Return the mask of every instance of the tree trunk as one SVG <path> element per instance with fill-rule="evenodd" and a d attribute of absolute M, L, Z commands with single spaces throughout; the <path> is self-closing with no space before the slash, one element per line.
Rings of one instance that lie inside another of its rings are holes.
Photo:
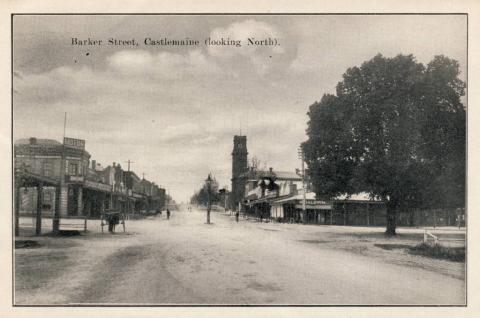
<path fill-rule="evenodd" d="M 396 235 L 396 220 L 397 208 L 398 208 L 396 204 L 391 204 L 387 205 L 387 223 L 386 230 L 385 234 L 388 236 L 392 236 Z"/>
<path fill-rule="evenodd" d="M 409 225 L 410 227 L 414 227 L 415 225 L 415 213 L 416 209 L 411 209 L 409 214 Z"/>

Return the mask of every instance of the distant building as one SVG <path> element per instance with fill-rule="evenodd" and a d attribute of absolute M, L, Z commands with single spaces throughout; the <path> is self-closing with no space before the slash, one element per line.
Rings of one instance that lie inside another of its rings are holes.
<path fill-rule="evenodd" d="M 272 167 L 267 170 L 257 170 L 251 167 L 246 175 L 245 193 L 244 202 L 247 213 L 258 217 L 265 218 L 286 219 L 288 216 L 288 211 L 283 211 L 284 204 L 274 205 L 274 202 L 281 199 L 286 200 L 294 199 L 299 193 L 299 188 L 302 192 L 302 178 L 294 172 L 284 171 L 274 171 Z"/>
<path fill-rule="evenodd" d="M 259 170 L 254 167 L 248 168 L 246 140 L 246 136 L 234 136 L 234 148 L 232 154 L 232 184 L 231 203 L 235 208 L 240 203 L 245 214 L 264 219 L 273 219 L 283 222 L 300 222 L 304 220 L 310 223 L 348 225 L 381 225 L 385 218 L 385 203 L 380 200 L 371 198 L 365 193 L 335 198 L 329 201 L 317 200 L 314 192 L 310 191 L 307 179 L 304 187 L 300 171 L 277 171 L 272 168 L 265 170 Z"/>
<path fill-rule="evenodd" d="M 95 217 L 99 217 L 106 209 L 110 208 L 112 186 L 108 173 L 103 168 L 103 167 L 94 160 L 91 159 L 90 166 L 87 166 L 85 178 L 82 187 L 82 197 L 77 202 L 79 211 L 76 215 L 80 216 Z"/>
<path fill-rule="evenodd" d="M 248 171 L 248 161 L 247 140 L 246 136 L 234 136 L 234 145 L 232 153 L 232 174 L 231 185 L 232 191 L 230 197 L 230 204 L 232 209 L 236 209 L 239 203 L 243 202 L 245 191 L 246 175 L 245 175 Z"/>
<path fill-rule="evenodd" d="M 145 179 L 141 179 L 140 183 L 145 200 L 145 204 L 144 209 L 148 211 L 152 211 L 156 210 L 161 209 L 165 206 L 165 190 L 160 188 L 153 182 L 149 181 Z"/>
<path fill-rule="evenodd" d="M 283 222 L 303 222 L 303 200 L 305 191 L 305 220 L 309 223 L 340 225 L 381 225 L 385 218 L 385 202 L 371 198 L 366 193 L 362 193 L 350 196 L 342 196 L 329 201 L 317 200 L 315 193 L 303 188 L 302 177 L 295 172 L 283 171 L 274 171 L 271 167 L 268 171 L 249 169 L 244 202 L 247 214 L 261 218 L 277 220 Z"/>

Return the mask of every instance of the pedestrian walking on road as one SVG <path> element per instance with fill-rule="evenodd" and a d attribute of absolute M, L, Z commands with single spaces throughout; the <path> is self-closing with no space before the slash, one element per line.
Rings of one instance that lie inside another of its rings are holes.
<path fill-rule="evenodd" d="M 235 215 L 235 219 L 238 224 L 239 218 L 239 211 L 236 211 Z"/>
<path fill-rule="evenodd" d="M 167 221 L 170 217 L 170 212 L 168 208 L 166 212 L 167 214 Z"/>

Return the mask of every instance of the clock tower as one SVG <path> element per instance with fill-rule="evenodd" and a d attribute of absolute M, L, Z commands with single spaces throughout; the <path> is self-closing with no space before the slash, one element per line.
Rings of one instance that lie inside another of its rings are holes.
<path fill-rule="evenodd" d="M 248 171 L 248 161 L 247 140 L 246 136 L 240 136 L 236 135 L 233 140 L 234 142 L 232 154 L 232 182 L 231 189 L 232 189 L 230 202 L 232 210 L 236 210 L 239 202 L 242 202 L 245 194 L 246 174 Z"/>

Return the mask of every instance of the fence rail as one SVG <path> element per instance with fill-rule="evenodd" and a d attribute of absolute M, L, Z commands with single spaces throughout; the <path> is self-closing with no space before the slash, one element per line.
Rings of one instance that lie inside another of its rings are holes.
<path fill-rule="evenodd" d="M 434 242 L 434 246 L 438 244 L 438 237 L 434 235 L 426 230 L 424 230 L 424 243 L 428 243 L 428 239 L 431 238 L 432 238 Z"/>
<path fill-rule="evenodd" d="M 424 229 L 424 231 L 423 242 L 427 244 L 429 243 L 429 240 L 433 241 L 433 245 L 435 246 L 441 242 L 464 242 L 466 241 L 466 237 L 460 238 L 442 238 L 438 237 L 443 233 L 436 233 L 437 235 L 433 234 L 430 229 Z M 454 232 L 465 235 L 465 232 L 453 229 L 442 229 L 442 231 L 447 231 Z"/>

